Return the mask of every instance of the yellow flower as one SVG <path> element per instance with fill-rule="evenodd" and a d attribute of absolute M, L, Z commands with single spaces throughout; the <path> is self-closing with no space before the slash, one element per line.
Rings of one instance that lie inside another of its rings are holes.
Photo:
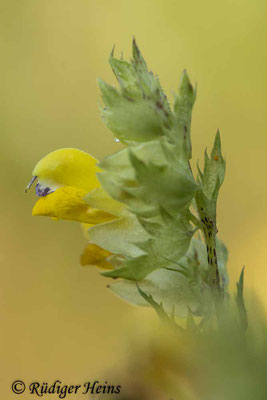
<path fill-rule="evenodd" d="M 32 173 L 33 177 L 26 189 L 26 192 L 36 180 L 36 193 L 39 198 L 33 208 L 32 213 L 35 216 L 48 216 L 54 219 L 60 219 L 77 221 L 86 224 L 93 225 L 110 221 L 115 219 L 122 214 L 124 206 L 120 203 L 112 199 L 102 188 L 97 178 L 97 173 L 101 171 L 97 166 L 97 160 L 87 153 L 77 149 L 69 148 L 57 150 L 47 155 L 38 162 Z M 94 264 L 106 268 L 112 266 L 105 259 L 112 254 L 105 250 L 91 243 L 89 243 L 81 258 L 82 265 Z"/>
<path fill-rule="evenodd" d="M 35 216 L 48 216 L 58 219 L 72 220 L 92 224 L 106 222 L 114 219 L 116 216 L 104 211 L 94 208 L 85 200 L 85 196 L 96 190 L 102 192 L 99 182 L 96 175 L 100 170 L 97 166 L 97 160 L 90 155 L 80 150 L 68 148 L 54 151 L 39 161 L 32 172 L 33 178 L 27 188 L 28 190 L 36 179 L 37 180 L 36 193 L 39 198 L 34 207 L 32 213 Z M 106 194 L 106 201 L 110 201 L 113 205 L 114 200 Z"/>
<path fill-rule="evenodd" d="M 93 265 L 106 269 L 113 269 L 113 268 L 112 264 L 108 261 L 108 256 L 109 258 L 112 254 L 112 253 L 105 249 L 104 249 L 93 243 L 89 243 L 84 250 L 80 258 L 80 263 L 82 266 Z"/>

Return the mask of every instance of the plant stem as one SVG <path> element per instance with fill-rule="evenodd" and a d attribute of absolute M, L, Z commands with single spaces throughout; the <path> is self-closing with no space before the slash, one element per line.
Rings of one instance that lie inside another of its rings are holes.
<path fill-rule="evenodd" d="M 217 288 L 218 292 L 221 292 L 221 288 L 219 271 L 218 264 L 216 249 L 216 234 L 217 232 L 216 221 L 208 217 L 202 208 L 197 206 L 198 210 L 198 213 L 202 223 L 201 229 L 203 233 L 204 238 L 207 250 L 207 257 L 208 263 L 210 267 L 210 287 Z"/>

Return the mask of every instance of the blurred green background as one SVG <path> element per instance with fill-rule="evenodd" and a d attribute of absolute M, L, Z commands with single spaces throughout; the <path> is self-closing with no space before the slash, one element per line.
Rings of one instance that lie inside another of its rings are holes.
<path fill-rule="evenodd" d="M 120 147 L 101 122 L 98 109 L 99 93 L 96 83 L 97 76 L 115 84 L 107 59 L 115 42 L 117 57 L 122 50 L 126 58 L 130 55 L 131 41 L 134 34 L 151 69 L 158 74 L 168 96 L 172 99 L 172 90 L 177 87 L 181 71 L 186 67 L 193 82 L 198 82 L 198 97 L 193 116 L 192 132 L 194 161 L 201 160 L 205 146 L 211 146 L 217 127 L 221 130 L 224 151 L 227 161 L 227 177 L 220 196 L 218 222 L 220 236 L 230 249 L 229 269 L 231 278 L 235 281 L 242 266 L 246 265 L 246 281 L 266 302 L 267 270 L 267 247 L 266 208 L 267 190 L 266 167 L 267 163 L 266 100 L 267 83 L 266 28 L 266 0 L 201 0 L 138 0 L 134 1 L 124 0 L 0 0 L 1 88 L 1 152 L 0 163 L 1 185 L 1 358 L 3 366 L 1 390 L 10 396 L 9 384 L 14 379 L 22 378 L 29 382 L 35 379 L 46 380 L 60 379 L 78 383 L 84 380 L 98 378 L 103 371 L 117 365 L 124 352 L 122 348 L 130 327 L 152 313 L 135 309 L 116 298 L 105 288 L 106 283 L 95 268 L 79 267 L 79 256 L 85 244 L 78 224 L 31 217 L 31 209 L 35 200 L 34 191 L 26 196 L 23 191 L 31 176 L 31 170 L 38 160 L 50 151 L 63 147 L 76 147 L 89 152 L 100 159 Z"/>

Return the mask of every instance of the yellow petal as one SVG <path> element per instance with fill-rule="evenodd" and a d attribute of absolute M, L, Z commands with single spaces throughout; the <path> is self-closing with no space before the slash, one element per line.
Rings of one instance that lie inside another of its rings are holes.
<path fill-rule="evenodd" d="M 112 269 L 113 267 L 106 259 L 113 254 L 93 243 L 89 243 L 84 250 L 83 254 L 81 256 L 80 261 L 81 265 L 85 266 L 88 265 L 93 265 L 104 268 L 105 269 Z"/>
<path fill-rule="evenodd" d="M 95 174 L 101 170 L 96 165 L 98 161 L 86 152 L 77 149 L 69 148 L 63 148 L 50 153 L 38 162 L 33 171 L 33 176 L 37 176 L 40 182 L 42 182 L 49 187 L 72 186 L 87 192 L 100 186 L 100 184 Z"/>
<path fill-rule="evenodd" d="M 61 187 L 54 192 L 47 195 L 47 196 L 39 198 L 32 211 L 32 215 L 36 216 L 38 215 L 43 216 L 47 216 L 59 219 L 72 220 L 91 224 L 95 224 L 110 221 L 116 218 L 112 215 L 103 211 L 91 208 L 83 199 L 86 193 L 84 190 L 77 189 L 76 187 L 66 186 L 68 187 Z"/>

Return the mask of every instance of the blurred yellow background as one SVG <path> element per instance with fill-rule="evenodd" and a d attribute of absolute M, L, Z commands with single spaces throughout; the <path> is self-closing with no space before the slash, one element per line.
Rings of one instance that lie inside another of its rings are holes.
<path fill-rule="evenodd" d="M 172 89 L 176 89 L 181 71 L 186 67 L 193 82 L 198 82 L 198 96 L 193 115 L 192 133 L 194 161 L 201 158 L 206 145 L 210 148 L 217 128 L 221 130 L 224 153 L 227 159 L 227 176 L 220 196 L 218 222 L 220 236 L 230 249 L 229 269 L 231 278 L 235 281 L 242 266 L 246 265 L 246 281 L 266 302 L 267 272 L 267 206 L 267 164 L 266 99 L 267 86 L 266 71 L 266 0 L 190 0 L 186 1 L 178 0 L 0 0 L 1 84 L 1 151 L 0 164 L 1 186 L 1 358 L 3 367 L 1 389 L 11 399 L 9 384 L 14 379 L 22 378 L 27 382 L 37 379 L 46 381 L 57 379 L 75 382 L 98 378 L 105 370 L 117 365 L 122 354 L 121 345 L 128 333 L 127 327 L 152 313 L 137 310 L 114 297 L 105 287 L 106 283 L 95 268 L 79 267 L 79 256 L 85 244 L 78 224 L 31 217 L 31 209 L 35 200 L 34 191 L 26 196 L 24 190 L 36 162 L 47 153 L 61 147 L 76 147 L 89 152 L 99 159 L 120 148 L 101 121 L 98 110 L 99 94 L 96 82 L 97 76 L 115 84 L 107 59 L 115 42 L 117 57 L 122 50 L 126 58 L 130 55 L 131 41 L 134 34 L 150 68 L 158 74 L 167 93 L 172 99 Z"/>

